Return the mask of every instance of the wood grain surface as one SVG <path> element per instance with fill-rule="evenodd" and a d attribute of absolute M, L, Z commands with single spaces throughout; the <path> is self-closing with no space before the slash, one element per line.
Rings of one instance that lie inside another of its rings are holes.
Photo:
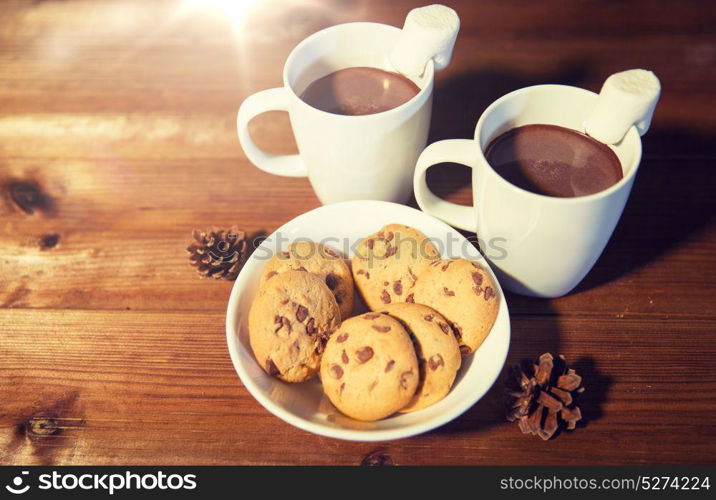
<path fill-rule="evenodd" d="M 662 80 L 663 95 L 644 145 L 644 161 L 623 217 L 600 261 L 573 294 L 553 301 L 508 295 L 513 332 L 509 363 L 547 351 L 565 354 L 586 380 L 582 403 L 586 424 L 547 443 L 523 434 L 503 419 L 501 382 L 461 418 L 426 435 L 383 444 L 349 443 L 303 433 L 269 414 L 249 395 L 234 372 L 225 343 L 224 318 L 231 283 L 198 280 L 184 252 L 194 228 L 237 224 L 252 234 L 269 233 L 292 218 L 319 205 L 306 179 L 281 178 L 262 173 L 248 162 L 235 137 L 235 113 L 242 99 L 254 92 L 281 84 L 282 63 L 294 45 L 312 32 L 337 23 L 364 20 L 400 25 L 407 11 L 421 3 L 407 1 L 329 0 L 256 0 L 239 19 L 208 2 L 124 0 L 4 1 L 0 13 L 0 464 L 359 464 L 377 448 L 397 464 L 716 464 L 716 228 L 714 217 L 716 182 L 716 8 L 712 2 L 651 0 L 617 2 L 498 0 L 447 2 L 461 15 L 462 27 L 451 66 L 437 76 L 431 140 L 470 136 L 482 109 L 505 92 L 536 83 L 563 83 L 597 90 L 608 74 L 633 67 L 651 68 Z M 252 122 L 253 135 L 261 146 L 280 154 L 296 150 L 286 115 L 269 112 Z M 449 200 L 467 204 L 472 196 L 468 171 L 451 165 L 429 176 L 431 187 Z"/>

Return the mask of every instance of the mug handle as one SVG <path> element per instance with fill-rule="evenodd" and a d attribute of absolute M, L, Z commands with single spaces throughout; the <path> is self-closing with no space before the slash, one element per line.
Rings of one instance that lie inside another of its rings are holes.
<path fill-rule="evenodd" d="M 284 87 L 261 91 L 246 98 L 240 105 L 237 116 L 237 129 L 239 141 L 248 159 L 259 169 L 271 174 L 290 177 L 306 177 L 308 173 L 305 164 L 298 154 L 290 155 L 280 155 L 263 151 L 253 142 L 248 129 L 248 124 L 251 119 L 260 114 L 270 111 L 288 111 L 288 93 Z"/>
<path fill-rule="evenodd" d="M 474 140 L 464 139 L 452 139 L 436 142 L 425 148 L 418 159 L 414 176 L 414 192 L 418 204 L 423 211 L 438 218 L 455 227 L 472 232 L 476 232 L 476 215 L 475 208 L 471 206 L 464 206 L 446 201 L 436 196 L 427 186 L 426 173 L 429 168 L 436 164 L 446 162 L 459 163 L 474 169 L 477 165 Z"/>

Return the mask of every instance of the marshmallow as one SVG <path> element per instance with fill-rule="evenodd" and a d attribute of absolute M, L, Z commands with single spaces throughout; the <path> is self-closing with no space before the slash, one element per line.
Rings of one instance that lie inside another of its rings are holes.
<path fill-rule="evenodd" d="M 396 70 L 404 75 L 417 77 L 422 76 L 427 62 L 432 58 L 436 72 L 443 69 L 449 64 L 460 25 L 459 17 L 453 9 L 439 4 L 435 4 L 411 10 L 406 17 L 403 29 L 396 45 L 390 55 L 390 60 Z"/>
<path fill-rule="evenodd" d="M 654 110 L 660 95 L 660 82 L 653 72 L 641 69 L 634 69 L 610 75 L 604 83 L 601 90 L 595 107 L 585 122 L 585 130 L 588 135 L 605 144 L 614 144 L 620 142 L 632 125 L 636 125 L 639 134 L 644 136 L 650 125 Z"/>

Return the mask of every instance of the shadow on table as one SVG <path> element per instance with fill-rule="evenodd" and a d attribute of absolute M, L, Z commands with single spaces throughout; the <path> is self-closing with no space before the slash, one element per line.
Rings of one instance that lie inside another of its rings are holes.
<path fill-rule="evenodd" d="M 583 292 L 613 281 L 648 264 L 668 252 L 711 223 L 716 207 L 713 201 L 713 193 L 716 185 L 711 166 L 716 153 L 716 142 L 701 133 L 684 130 L 654 128 L 643 139 L 644 157 L 622 217 L 611 239 L 595 266 L 571 294 Z"/>
<path fill-rule="evenodd" d="M 528 319 L 516 322 L 513 328 L 512 349 L 502 373 L 491 389 L 479 402 L 457 419 L 434 431 L 437 434 L 450 434 L 480 431 L 507 422 L 505 416 L 505 381 L 508 368 L 525 358 L 531 358 L 535 353 L 550 352 L 556 355 L 560 353 L 559 343 L 560 333 L 556 316 L 540 319 L 541 327 L 537 335 Z M 602 372 L 593 357 L 583 357 L 574 362 L 568 361 L 569 367 L 574 369 L 583 379 L 585 391 L 576 397 L 582 414 L 582 420 L 578 423 L 578 427 L 585 427 L 603 417 L 603 407 L 608 398 L 608 394 L 613 382 L 612 377 Z M 518 432 L 517 425 L 513 423 L 516 432 Z"/>
<path fill-rule="evenodd" d="M 600 419 L 603 415 L 603 407 L 607 400 L 609 391 L 613 383 L 612 377 L 602 372 L 597 365 L 597 361 L 592 357 L 584 357 L 569 365 L 583 378 L 585 391 L 578 396 L 578 402 L 582 415 L 582 420 L 578 423 L 578 427 L 586 427 L 592 422 Z"/>
<path fill-rule="evenodd" d="M 246 259 L 248 259 L 253 253 L 268 237 L 270 233 L 264 229 L 260 229 L 250 233 L 247 236 L 249 243 Z"/>
<path fill-rule="evenodd" d="M 505 413 L 505 382 L 509 367 L 526 358 L 534 358 L 545 352 L 551 352 L 556 355 L 560 353 L 560 344 L 561 332 L 557 316 L 552 309 L 548 300 L 526 298 L 526 300 L 541 300 L 540 311 L 545 315 L 533 316 L 512 316 L 510 348 L 507 359 L 500 375 L 490 390 L 484 395 L 482 399 L 462 415 L 451 422 L 433 431 L 437 434 L 448 434 L 480 431 L 506 422 Z M 509 304 L 511 298 L 511 294 L 507 293 L 506 298 Z"/>
<path fill-rule="evenodd" d="M 716 143 L 702 132 L 680 128 L 658 127 L 658 120 L 643 140 L 644 158 L 629 201 L 612 239 L 595 267 L 570 295 L 588 290 L 617 279 L 661 256 L 710 223 L 713 218 L 714 206 L 711 195 L 716 187 L 716 178 L 712 177 L 709 163 L 716 155 Z M 454 76 L 437 85 L 434 99 L 432 124 L 428 143 L 453 138 L 471 138 L 478 118 L 487 106 L 502 95 L 522 87 L 543 83 L 557 83 L 580 86 L 586 74 L 585 66 L 566 64 L 561 72 L 527 77 L 498 70 L 485 70 Z M 539 311 L 539 316 L 513 316 L 511 349 L 505 368 L 523 358 L 535 356 L 545 351 L 560 354 L 560 330 L 557 317 L 548 300 L 519 297 L 519 302 L 540 301 L 523 309 Z M 437 434 L 448 434 L 479 431 L 504 423 L 504 385 L 505 369 L 485 397 L 460 417 L 433 432 Z M 600 371 L 594 358 L 584 357 L 570 364 L 585 380 L 586 390 L 579 399 L 583 415 L 582 427 L 601 418 L 613 378 Z M 429 171 L 428 181 L 435 193 L 444 198 L 470 187 L 471 183 L 470 169 L 462 166 L 449 165 Z M 507 302 L 517 299 L 508 293 Z M 538 330 L 533 327 L 537 323 L 541 324 Z M 413 198 L 410 205 L 417 206 Z"/>
<path fill-rule="evenodd" d="M 571 294 L 580 293 L 613 281 L 645 265 L 671 250 L 712 221 L 715 208 L 711 195 L 716 187 L 716 179 L 711 174 L 710 164 L 716 156 L 716 141 L 703 131 L 673 126 L 659 126 L 657 113 L 655 123 L 643 140 L 643 160 L 628 203 L 612 238 L 594 268 Z M 544 83 L 556 83 L 581 86 L 587 73 L 585 64 L 565 63 L 561 71 L 527 76 L 496 69 L 488 69 L 456 75 L 436 85 L 429 143 L 443 139 L 472 137 L 476 122 L 486 107 L 502 95 L 522 87 Z M 437 195 L 444 198 L 463 192 L 471 187 L 471 170 L 464 166 L 450 164 L 428 171 L 428 182 Z M 413 198 L 410 205 L 417 206 Z"/>
<path fill-rule="evenodd" d="M 434 93 L 433 110 L 428 143 L 445 139 L 460 138 L 472 138 L 475 126 L 481 114 L 492 102 L 506 94 L 521 88 L 539 84 L 552 84 L 579 85 L 586 75 L 586 68 L 582 63 L 566 62 L 559 71 L 550 72 L 534 75 L 518 74 L 498 68 L 485 68 L 471 72 L 458 74 L 437 83 Z"/>
<path fill-rule="evenodd" d="M 438 82 L 434 92 L 431 125 L 428 144 L 445 139 L 464 138 L 472 138 L 475 126 L 481 114 L 490 104 L 503 95 L 523 87 L 547 83 L 579 85 L 586 75 L 586 69 L 582 63 L 566 62 L 559 71 L 533 75 L 518 74 L 499 68 L 485 68 L 471 72 L 454 75 Z M 457 165 L 448 165 L 443 168 L 430 170 L 427 176 L 428 182 L 437 195 L 445 198 L 471 184 L 470 170 L 466 167 Z M 418 207 L 413 196 L 409 202 L 409 206 Z"/>

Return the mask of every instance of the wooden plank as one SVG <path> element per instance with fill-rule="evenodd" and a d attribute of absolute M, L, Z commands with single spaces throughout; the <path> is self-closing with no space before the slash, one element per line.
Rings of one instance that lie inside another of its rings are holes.
<path fill-rule="evenodd" d="M 4 394 L 0 419 L 0 463 L 105 464 L 232 463 L 356 464 L 379 444 L 347 443 L 308 434 L 291 427 L 268 413 L 244 390 L 232 367 L 225 344 L 223 314 L 209 313 L 54 311 L 0 310 L 0 383 Z M 664 321 L 645 318 L 631 319 L 568 318 L 514 317 L 510 362 L 548 350 L 564 353 L 584 376 L 586 388 L 581 404 L 589 420 L 586 427 L 547 443 L 521 434 L 515 425 L 502 421 L 502 387 L 498 383 L 480 404 L 449 425 L 414 439 L 387 443 L 388 453 L 400 464 L 449 463 L 568 464 L 583 460 L 587 448 L 591 463 L 712 463 L 716 456 L 716 338 L 711 322 L 683 319 Z M 43 418 L 60 429 L 49 436 L 37 435 Z"/>
<path fill-rule="evenodd" d="M 288 220 L 319 205 L 306 180 L 271 177 L 246 163 L 227 160 L 179 161 L 129 160 L 124 158 L 103 161 L 75 160 L 6 160 L 4 175 L 0 172 L 0 185 L 4 186 L 0 211 L 4 228 L 0 240 L 5 253 L 0 261 L 0 304 L 6 307 L 124 309 L 197 309 L 221 312 L 225 306 L 230 284 L 200 282 L 190 268 L 185 250 L 192 229 L 237 224 L 253 234 L 270 233 Z M 560 300 L 544 301 L 511 296 L 507 299 L 513 312 L 536 314 L 605 314 L 613 316 L 649 313 L 663 316 L 716 315 L 712 298 L 716 287 L 716 247 L 711 195 L 716 187 L 707 162 L 695 161 L 684 163 L 675 178 L 670 161 L 647 161 L 643 166 L 623 218 L 603 257 L 576 292 Z M 463 170 L 447 167 L 429 179 L 439 194 L 466 204 L 471 197 L 468 177 Z M 49 207 L 27 215 L 11 198 L 12 182 L 36 183 L 49 201 Z M 41 239 L 57 234 L 57 245 L 48 249 Z"/>
<path fill-rule="evenodd" d="M 344 443 L 296 430 L 264 411 L 242 387 L 229 361 L 223 333 L 224 309 L 232 283 L 198 281 L 183 253 L 192 228 L 236 223 L 253 233 L 268 232 L 319 204 L 306 180 L 271 177 L 249 165 L 235 138 L 235 112 L 243 97 L 280 84 L 283 61 L 297 42 L 316 30 L 342 22 L 369 20 L 399 25 L 414 1 L 291 0 L 254 5 L 236 26 L 216 7 L 186 12 L 183 0 L 3 1 L 0 22 L 0 384 L 0 463 L 7 464 L 308 464 L 356 464 L 379 446 L 398 464 L 572 464 L 711 463 L 715 462 L 716 311 L 714 307 L 716 240 L 713 212 L 716 106 L 716 8 L 698 1 L 640 0 L 629 2 L 448 1 L 462 15 L 461 33 L 450 68 L 437 76 L 431 140 L 471 136 L 477 117 L 492 100 L 519 87 L 545 82 L 570 84 L 597 90 L 607 74 L 639 65 L 656 71 L 665 89 L 651 130 L 644 140 L 644 162 L 625 214 L 603 256 L 582 285 L 568 297 L 547 301 L 508 295 L 514 329 L 510 362 L 548 350 L 566 354 L 588 381 L 582 407 L 590 417 L 586 427 L 547 443 L 522 435 L 502 418 L 502 396 L 499 384 L 461 419 L 421 437 L 383 444 Z M 258 145 L 280 154 L 296 151 L 284 113 L 269 113 L 251 122 Z M 468 171 L 452 166 L 430 174 L 431 187 L 453 202 L 471 202 Z"/>
<path fill-rule="evenodd" d="M 178 2 L 152 2 L 151 7 L 139 2 L 122 1 L 100 8 L 90 2 L 64 2 L 62 6 L 47 2 L 31 7 L 18 1 L 3 14 L 6 38 L 0 38 L 0 107 L 6 115 L 0 121 L 0 135 L 8 156 L 111 155 L 167 157 L 238 156 L 233 125 L 235 110 L 243 98 L 256 90 L 281 85 L 281 67 L 292 46 L 306 35 L 329 24 L 369 17 L 400 25 L 407 5 L 396 2 L 384 6 L 363 2 L 347 5 L 341 2 L 318 6 L 296 2 L 284 3 L 281 9 L 251 9 L 238 32 L 221 14 L 205 8 L 188 15 Z M 481 111 L 496 97 L 523 86 L 546 82 L 571 84 L 597 90 L 607 74 L 635 65 L 649 67 L 660 75 L 665 89 L 654 124 L 646 155 L 716 155 L 710 136 L 716 131 L 716 118 L 709 111 L 716 103 L 712 89 L 716 74 L 712 12 L 696 8 L 692 2 L 632 2 L 624 6 L 592 2 L 566 5 L 562 2 L 480 2 L 472 5 L 466 1 L 459 6 L 464 22 L 452 66 L 437 78 L 434 138 L 469 136 Z M 150 138 L 179 136 L 170 147 L 144 148 L 144 134 Z M 635 17 L 649 11 L 648 24 L 634 28 Z M 291 29 L 266 31 L 271 24 L 289 24 Z M 64 144 L 60 154 L 54 146 Z"/>

